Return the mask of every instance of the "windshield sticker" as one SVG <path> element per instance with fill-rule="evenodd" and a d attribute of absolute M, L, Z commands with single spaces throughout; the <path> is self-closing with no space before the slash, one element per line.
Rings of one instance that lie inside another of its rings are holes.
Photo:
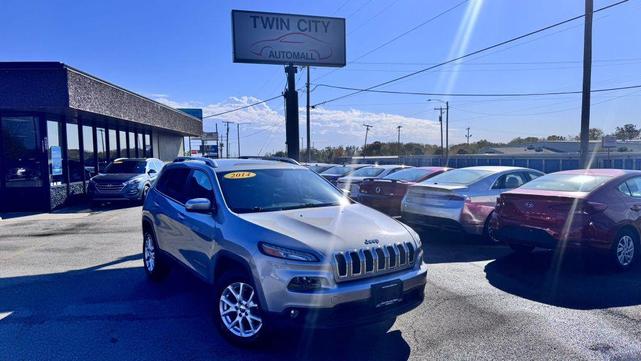
<path fill-rule="evenodd" d="M 224 178 L 229 179 L 242 179 L 251 178 L 256 176 L 256 174 L 252 172 L 232 172 L 224 175 Z"/>

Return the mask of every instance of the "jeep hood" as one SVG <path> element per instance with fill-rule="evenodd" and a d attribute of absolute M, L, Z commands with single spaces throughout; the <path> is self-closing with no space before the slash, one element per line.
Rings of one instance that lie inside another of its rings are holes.
<path fill-rule="evenodd" d="M 365 245 L 365 240 L 379 240 L 378 246 L 400 242 L 411 242 L 415 244 L 414 240 L 409 232 L 402 224 L 386 215 L 360 204 L 351 204 L 346 206 L 335 206 L 260 213 L 243 214 L 237 215 L 242 219 L 272 231 L 294 239 L 304 245 L 322 253 L 329 254 L 340 251 L 371 247 Z"/>

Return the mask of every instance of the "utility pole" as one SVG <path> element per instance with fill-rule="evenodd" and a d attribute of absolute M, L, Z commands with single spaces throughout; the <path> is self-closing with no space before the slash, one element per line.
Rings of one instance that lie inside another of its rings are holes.
<path fill-rule="evenodd" d="M 286 134 L 287 156 L 295 160 L 299 160 L 299 121 L 298 98 L 298 93 L 295 84 L 295 75 L 298 69 L 292 63 L 284 68 L 287 75 L 287 88 L 285 92 L 285 96 L 286 108 L 285 112 L 286 118 Z"/>
<path fill-rule="evenodd" d="M 445 108 L 439 107 L 434 109 L 440 111 L 439 121 L 441 124 L 441 149 L 444 156 L 445 161 L 445 165 L 448 165 L 449 161 L 449 101 L 445 101 L 438 99 L 428 99 L 428 102 L 433 101 L 441 102 L 445 104 Z M 445 149 L 443 149 L 442 132 L 442 118 L 443 110 L 445 110 Z"/>
<path fill-rule="evenodd" d="M 237 127 L 237 138 L 238 146 L 237 144 L 238 150 L 238 157 L 242 156 L 241 155 L 240 135 L 240 123 L 236 123 Z"/>
<path fill-rule="evenodd" d="M 580 149 L 581 167 L 586 168 L 590 165 L 588 164 L 589 138 L 590 108 L 590 103 L 592 55 L 592 30 L 593 8 L 593 0 L 585 0 L 584 35 L 583 70 L 582 104 L 581 113 L 581 127 L 580 140 L 581 138 Z"/>
<path fill-rule="evenodd" d="M 220 136 L 218 132 L 218 125 L 216 122 L 215 126 L 216 138 L 217 154 L 217 158 L 221 158 L 221 148 L 219 138 L 220 140 Z M 191 147 L 191 142 L 190 144 L 190 149 Z"/>
<path fill-rule="evenodd" d="M 402 126 L 400 125 L 398 125 L 397 128 L 398 133 L 397 136 L 397 147 L 398 155 L 400 158 L 401 154 L 401 150 L 400 135 Z"/>
<path fill-rule="evenodd" d="M 444 160 L 445 155 L 443 139 L 443 112 L 444 108 L 442 107 L 437 107 L 433 109 L 439 111 L 440 135 L 440 144 L 441 156 Z"/>
<path fill-rule="evenodd" d="M 363 125 L 366 129 L 365 137 L 365 141 L 362 154 L 364 155 L 365 149 L 366 148 L 368 135 L 369 129 L 373 127 L 372 125 L 364 124 Z"/>
<path fill-rule="evenodd" d="M 445 101 L 446 107 L 446 119 L 445 124 L 446 122 L 445 131 L 445 148 L 446 146 L 445 153 L 445 166 L 449 166 L 449 101 Z"/>
<path fill-rule="evenodd" d="M 466 128 L 467 132 L 466 138 L 467 140 L 467 146 L 469 147 L 470 142 L 470 138 L 473 136 L 470 134 L 470 127 L 468 127 Z"/>
<path fill-rule="evenodd" d="M 307 66 L 306 69 L 307 76 L 306 83 L 306 126 L 307 148 L 306 146 L 307 152 L 307 162 L 311 162 L 310 140 L 311 136 L 310 125 L 310 66 Z"/>
<path fill-rule="evenodd" d="M 234 123 L 230 121 L 224 121 L 222 122 L 226 124 L 226 146 L 225 144 L 226 152 L 226 158 L 229 158 L 229 124 Z"/>

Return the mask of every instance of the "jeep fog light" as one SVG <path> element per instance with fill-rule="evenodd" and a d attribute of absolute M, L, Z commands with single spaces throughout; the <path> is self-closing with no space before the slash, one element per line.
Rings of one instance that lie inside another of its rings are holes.
<path fill-rule="evenodd" d="M 319 290 L 330 285 L 326 278 L 323 277 L 305 276 L 303 277 L 293 277 L 288 286 L 288 290 L 296 292 L 306 292 L 310 291 Z"/>

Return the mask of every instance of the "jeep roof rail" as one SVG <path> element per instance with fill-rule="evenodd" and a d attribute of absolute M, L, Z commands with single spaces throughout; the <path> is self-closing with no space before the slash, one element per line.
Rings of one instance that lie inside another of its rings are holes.
<path fill-rule="evenodd" d="M 296 165 L 300 165 L 301 164 L 297 161 L 291 158 L 285 157 L 281 157 L 261 156 L 240 156 L 239 159 L 258 159 L 263 160 L 278 161 L 292 164 Z"/>
<path fill-rule="evenodd" d="M 218 167 L 217 166 L 217 163 L 212 159 L 204 157 L 183 156 L 182 156 L 175 158 L 173 162 L 197 161 L 198 161 L 202 162 L 214 168 Z"/>

